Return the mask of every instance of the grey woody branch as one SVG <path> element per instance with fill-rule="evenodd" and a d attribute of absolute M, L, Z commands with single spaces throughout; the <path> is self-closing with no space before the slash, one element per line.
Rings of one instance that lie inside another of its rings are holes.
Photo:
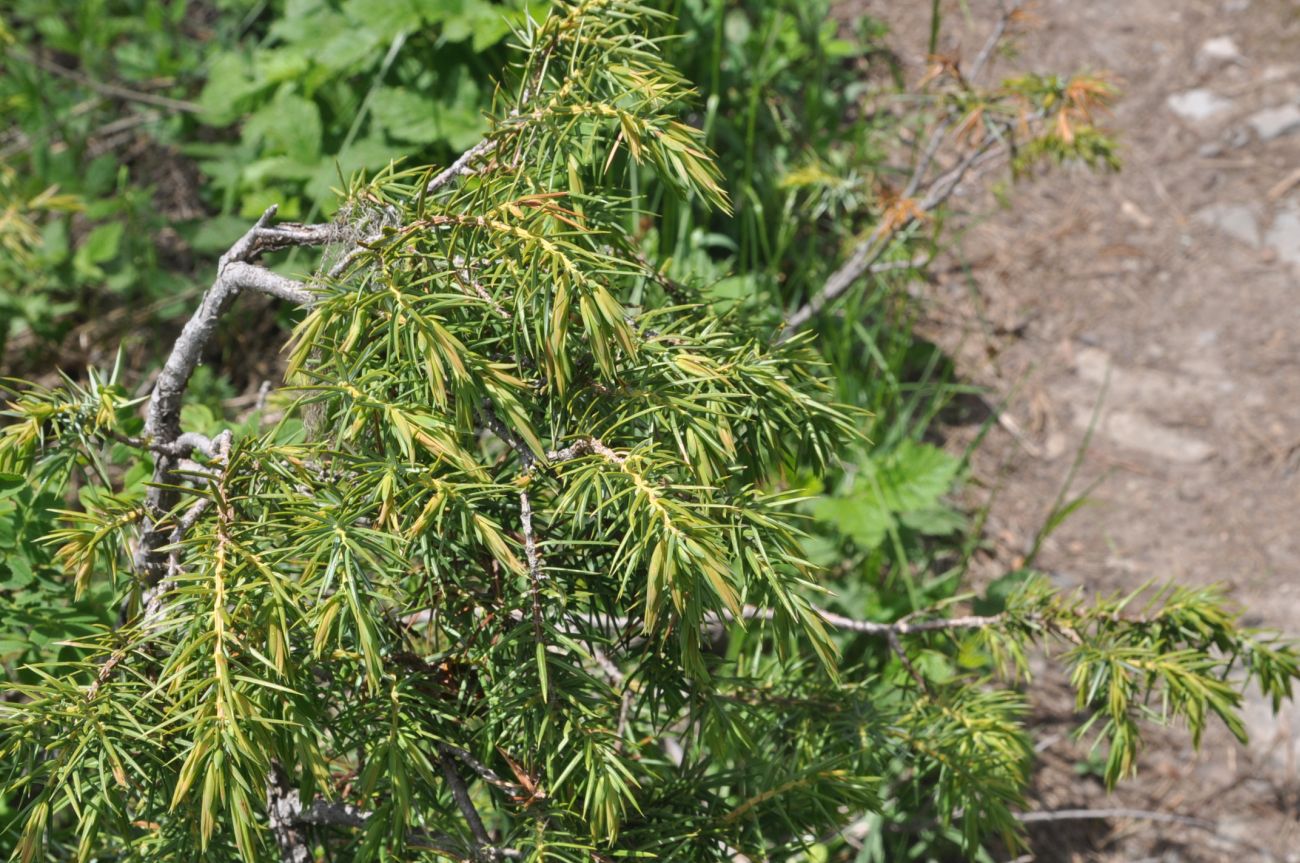
<path fill-rule="evenodd" d="M 547 461 L 552 464 L 556 464 L 566 462 L 587 454 L 595 454 L 615 464 L 621 465 L 625 463 L 627 457 L 612 450 L 595 437 L 589 437 L 580 439 L 564 448 L 548 451 L 546 455 Z"/>
<path fill-rule="evenodd" d="M 1022 0 L 1012 0 L 1012 2 L 1005 2 L 1001 3 L 1000 13 L 993 29 L 983 45 L 968 73 L 968 78 L 973 81 L 981 75 L 990 60 L 1012 21 L 1018 14 L 1023 4 Z"/>
<path fill-rule="evenodd" d="M 911 616 L 889 623 L 854 619 L 813 605 L 813 610 L 830 626 L 836 629 L 887 638 L 939 632 L 981 629 L 999 626 L 1006 622 L 1005 615 L 971 615 L 913 620 Z M 633 618 L 579 612 L 568 615 L 579 626 L 588 626 L 604 633 L 616 634 L 625 631 L 635 623 Z M 705 627 L 719 627 L 738 620 L 773 620 L 776 614 L 774 610 L 746 604 L 738 615 L 729 612 L 705 616 L 703 623 Z M 425 610 L 402 616 L 403 625 L 419 626 L 432 618 L 432 612 Z M 516 622 L 522 618 L 518 611 L 510 615 Z M 1124 618 L 1140 622 L 1141 618 Z"/>
<path fill-rule="evenodd" d="M 194 450 L 213 456 L 212 443 L 201 435 L 181 432 L 180 413 L 187 385 L 224 313 L 242 291 L 255 291 L 301 305 L 312 302 L 312 294 L 303 284 L 278 275 L 253 263 L 261 254 L 297 246 L 326 244 L 340 239 L 341 231 L 334 225 L 270 224 L 277 209 L 273 206 L 220 258 L 217 276 L 175 342 L 159 374 L 147 407 L 143 442 L 157 454 L 152 483 L 145 495 L 145 527 L 136 556 L 136 568 L 149 588 L 157 585 L 167 571 L 167 555 L 161 551 L 171 540 L 172 529 L 164 522 L 179 502 L 179 484 L 183 463 Z"/>
<path fill-rule="evenodd" d="M 278 766 L 274 766 L 267 779 L 268 815 L 269 827 L 278 847 L 282 863 L 313 863 L 314 859 L 305 827 L 335 827 L 347 829 L 362 829 L 368 824 L 373 813 L 349 803 L 317 797 L 309 802 L 304 802 L 298 789 L 293 787 Z M 414 829 L 407 836 L 408 843 L 456 858 L 465 858 L 467 849 L 452 837 Z M 520 856 L 512 849 L 499 849 L 499 857 Z"/>
<path fill-rule="evenodd" d="M 951 197 L 972 169 L 994 155 L 994 147 L 1003 139 L 999 134 L 982 142 L 958 161 L 956 165 L 930 183 L 926 195 L 903 219 L 891 220 L 882 219 L 868 237 L 857 246 L 847 261 L 831 274 L 821 289 L 786 318 L 781 340 L 787 340 L 867 273 L 877 271 L 879 260 L 900 233 L 915 224 L 918 218 L 938 208 Z M 952 117 L 944 117 L 932 130 L 902 194 L 904 201 L 913 198 L 925 183 L 932 164 L 951 127 Z M 969 80 L 974 81 L 983 72 L 1022 4 L 1017 1 L 1003 4 L 995 26 L 976 57 L 969 74 Z"/>
<path fill-rule="evenodd" d="M 432 195 L 473 169 L 476 162 L 494 154 L 500 146 L 499 139 L 488 136 L 463 153 L 449 166 L 431 179 L 425 187 L 426 194 Z M 536 94 L 537 81 L 524 87 L 517 104 L 507 115 L 516 125 L 521 118 L 527 118 L 523 111 Z M 551 52 L 549 47 L 545 53 Z"/>
<path fill-rule="evenodd" d="M 475 859 L 488 860 L 496 860 L 505 855 L 493 844 L 469 793 L 465 783 L 456 766 L 454 753 L 444 744 L 439 744 L 439 760 L 442 771 L 452 793 L 453 798 L 469 828 L 475 844 Z"/>
<path fill-rule="evenodd" d="M 989 616 L 973 615 L 915 621 L 905 619 L 890 623 L 856 620 L 819 608 L 815 609 L 825 622 L 839 629 L 873 635 L 882 636 L 894 635 L 901 636 L 933 632 L 987 628 L 999 625 L 1005 621 L 1004 615 L 993 615 Z"/>
<path fill-rule="evenodd" d="M 520 501 L 520 518 L 529 575 L 534 637 L 540 643 L 543 637 L 543 619 L 540 596 L 542 583 L 545 577 L 542 560 L 537 548 L 537 543 L 532 520 L 532 508 L 530 499 L 526 490 L 521 490 L 519 495 Z"/>
<path fill-rule="evenodd" d="M 463 763 L 479 776 L 484 781 L 517 796 L 525 793 L 523 786 L 505 779 L 472 755 L 469 751 L 448 743 L 442 743 L 441 750 L 445 753 L 452 755 Z"/>
<path fill-rule="evenodd" d="M 283 771 L 273 763 L 267 778 L 267 812 L 269 827 L 280 853 L 281 863 L 311 863 L 312 856 L 307 837 L 300 824 L 300 817 L 304 809 L 299 790 L 292 787 Z M 356 826 L 364 823 L 365 819 L 361 818 Z"/>
<path fill-rule="evenodd" d="M 510 447 L 517 455 L 525 472 L 531 472 L 537 462 L 536 457 L 524 441 L 498 417 L 489 401 L 485 400 L 480 408 L 484 426 Z"/>
<path fill-rule="evenodd" d="M 786 318 L 781 340 L 787 340 L 817 315 L 830 303 L 842 295 L 860 278 L 871 270 L 899 234 L 916 223 L 919 216 L 930 213 L 946 202 L 954 193 L 973 168 L 995 155 L 994 149 L 999 142 L 998 138 L 990 137 L 969 152 L 954 166 L 931 183 L 925 196 L 910 213 L 897 220 L 881 220 L 866 239 L 858 245 L 848 260 L 831 274 L 822 288 L 804 304 Z"/>
<path fill-rule="evenodd" d="M 1005 615 L 973 615 L 912 621 L 911 616 L 890 623 L 854 619 L 813 605 L 813 609 L 825 623 L 836 629 L 884 638 L 890 641 L 891 648 L 896 648 L 898 638 L 917 634 L 990 628 L 1000 625 L 1006 621 Z M 729 612 L 711 615 L 705 618 L 705 626 L 717 626 L 737 620 L 772 620 L 777 613 L 773 609 L 744 605 L 739 616 Z"/>
<path fill-rule="evenodd" d="M 472 168 L 475 161 L 492 153 L 496 147 L 495 139 L 485 138 L 465 152 L 448 167 L 430 180 L 426 187 L 426 194 L 434 194 L 460 176 L 466 173 Z"/>

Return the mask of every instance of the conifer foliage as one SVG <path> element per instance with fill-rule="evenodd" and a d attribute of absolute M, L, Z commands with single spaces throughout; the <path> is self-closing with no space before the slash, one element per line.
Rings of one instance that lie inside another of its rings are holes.
<path fill-rule="evenodd" d="M 76 483 L 82 503 L 47 537 L 79 591 L 111 586 L 122 605 L 120 625 L 69 644 L 0 708 L 0 759 L 7 798 L 19 802 L 16 859 L 276 860 L 463 859 L 727 861 L 794 858 L 850 821 L 889 811 L 947 826 L 970 849 L 992 833 L 1013 844 L 1031 753 L 1017 680 L 1030 644 L 1058 644 L 1117 780 L 1133 770 L 1139 717 L 1183 718 L 1197 734 L 1213 716 L 1239 734 L 1242 682 L 1286 698 L 1298 666 L 1289 646 L 1238 628 L 1213 592 L 1172 590 L 1087 604 L 1025 576 L 982 616 L 919 614 L 892 623 L 850 619 L 817 608 L 818 573 L 803 557 L 798 478 L 820 474 L 855 437 L 855 411 L 829 403 L 824 371 L 806 336 L 778 337 L 765 325 L 700 302 L 649 264 L 624 232 L 635 201 L 623 184 L 628 162 L 651 168 L 668 187 L 724 210 L 729 206 L 700 133 L 677 118 L 688 89 L 647 35 L 657 14 L 630 0 L 582 0 L 517 33 L 522 61 L 500 93 L 490 134 L 446 170 L 395 170 L 352 183 L 332 225 L 274 224 L 271 210 L 224 256 L 218 276 L 145 399 L 130 399 L 118 372 L 15 396 L 0 444 L 0 469 L 62 494 Z M 291 345 L 280 420 L 208 436 L 182 426 L 185 387 L 223 310 L 242 292 L 262 292 L 305 308 Z M 301 244 L 325 247 L 317 273 L 300 283 L 259 266 L 259 257 Z M 979 658 L 971 675 L 930 675 L 921 654 L 958 651 Z M 126 491 L 121 464 L 152 473 L 146 491 Z"/>

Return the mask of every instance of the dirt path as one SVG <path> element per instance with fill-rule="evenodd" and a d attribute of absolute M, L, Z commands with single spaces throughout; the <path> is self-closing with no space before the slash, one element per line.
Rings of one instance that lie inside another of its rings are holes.
<path fill-rule="evenodd" d="M 1124 91 L 1106 125 L 1122 140 L 1123 173 L 1099 177 L 1067 170 L 1009 189 L 1013 208 L 989 212 L 988 202 L 968 201 L 976 216 L 955 254 L 973 266 L 974 280 L 946 279 L 931 289 L 936 338 L 957 354 L 962 375 L 1006 395 L 1010 428 L 998 430 L 976 460 L 976 476 L 995 488 L 989 525 L 1010 559 L 1024 553 L 1047 513 L 1099 403 L 1097 426 L 1075 488 L 1098 482 L 1085 506 L 1048 540 L 1038 561 L 1063 584 L 1102 592 L 1133 587 L 1151 578 L 1194 584 L 1224 582 L 1252 620 L 1300 635 L 1300 1 L 1282 0 L 1038 0 L 1029 29 L 1017 37 L 1018 60 L 1001 60 L 996 72 L 1106 70 Z M 1300 860 L 1296 762 L 1300 754 L 1300 708 L 1273 719 L 1263 704 L 1251 704 L 1249 750 L 1214 735 L 1196 756 L 1176 734 L 1147 752 L 1144 779 L 1109 800 L 1071 770 L 1079 754 L 1066 742 L 1046 747 L 1047 770 L 1039 786 L 1042 805 L 1138 806 L 1214 819 L 1217 829 L 1112 819 L 1102 827 L 1038 831 L 1040 859 Z M 867 4 L 891 25 L 915 81 L 930 4 Z M 945 49 L 973 53 L 994 15 L 995 3 L 974 0 L 968 21 L 951 29 Z M 961 5 L 946 1 L 949 23 L 962 19 Z"/>

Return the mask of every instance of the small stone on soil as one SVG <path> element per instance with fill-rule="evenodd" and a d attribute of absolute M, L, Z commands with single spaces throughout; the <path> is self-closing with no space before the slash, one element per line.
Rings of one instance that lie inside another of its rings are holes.
<path fill-rule="evenodd" d="M 1300 130 L 1300 108 L 1293 104 L 1287 104 L 1274 108 L 1264 109 L 1252 115 L 1248 120 L 1249 125 L 1253 128 L 1262 142 L 1267 142 Z"/>
<path fill-rule="evenodd" d="M 1239 49 L 1231 36 L 1222 36 L 1206 40 L 1198 50 L 1196 59 L 1198 67 L 1207 71 L 1225 63 L 1239 63 L 1243 59 Z"/>
<path fill-rule="evenodd" d="M 1272 225 L 1265 236 L 1265 242 L 1274 249 L 1282 260 L 1295 264 L 1300 265 L 1300 207 L 1293 205 L 1278 213 Z"/>
<path fill-rule="evenodd" d="M 1198 88 L 1171 95 L 1167 99 L 1168 107 L 1182 119 L 1194 122 L 1206 120 L 1231 108 L 1232 102 L 1205 89 Z"/>
<path fill-rule="evenodd" d="M 1211 226 L 1240 241 L 1252 246 L 1258 246 L 1261 238 L 1258 223 L 1253 209 L 1246 205 L 1224 204 L 1215 204 L 1199 210 L 1194 216 L 1195 221 Z"/>

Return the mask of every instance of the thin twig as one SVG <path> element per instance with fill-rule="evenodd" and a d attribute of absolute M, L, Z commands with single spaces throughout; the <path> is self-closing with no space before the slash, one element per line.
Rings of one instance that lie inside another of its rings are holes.
<path fill-rule="evenodd" d="M 491 403 L 485 400 L 481 407 L 481 412 L 485 426 L 511 448 L 519 457 L 524 472 L 531 472 L 537 461 L 536 457 L 524 441 L 499 419 L 492 408 Z"/>
<path fill-rule="evenodd" d="M 877 636 L 893 634 L 900 636 L 922 633 L 972 629 L 982 629 L 996 626 L 1006 621 L 1003 615 L 984 616 L 974 615 L 926 620 L 917 622 L 903 621 L 884 623 L 852 619 L 820 608 L 814 608 L 824 621 L 837 628 Z"/>
<path fill-rule="evenodd" d="M 900 219 L 879 221 L 869 236 L 855 250 L 848 260 L 829 277 L 823 287 L 802 306 L 786 318 L 784 330 L 778 338 L 780 342 L 786 341 L 830 303 L 844 293 L 862 276 L 867 273 L 891 245 L 892 239 L 916 222 L 918 217 L 936 209 L 948 200 L 972 168 L 983 160 L 997 143 L 997 138 L 989 138 L 969 153 L 954 167 L 933 182 L 924 198 L 915 207 L 914 211 Z"/>
<path fill-rule="evenodd" d="M 892 630 L 885 635 L 890 648 L 909 675 L 922 691 L 927 694 L 932 694 L 928 683 L 912 662 L 903 647 L 897 632 Z"/>
<path fill-rule="evenodd" d="M 1128 819 L 1180 824 L 1213 831 L 1217 831 L 1219 826 L 1216 822 L 1191 816 L 1147 810 L 1122 808 L 1098 809 L 1079 809 L 1047 810 L 1017 813 L 1013 816 L 1022 823 L 1037 823 L 1078 820 Z"/>
<path fill-rule="evenodd" d="M 621 695 L 619 713 L 617 721 L 615 751 L 621 754 L 624 748 L 627 730 L 631 709 L 633 692 L 631 688 L 624 688 Z"/>
<path fill-rule="evenodd" d="M 461 284 L 463 288 L 467 287 L 472 288 L 475 294 L 482 300 L 489 305 L 498 316 L 507 321 L 512 320 L 512 315 L 502 306 L 470 271 L 467 267 L 461 266 L 459 264 L 453 272 L 456 278 Z"/>
<path fill-rule="evenodd" d="M 443 742 L 442 748 L 462 762 L 488 783 L 516 795 L 521 795 L 525 793 L 523 786 L 505 779 L 476 758 L 468 750 Z"/>
<path fill-rule="evenodd" d="M 860 620 L 843 616 L 819 607 L 812 606 L 824 622 L 838 629 L 881 637 L 902 636 L 924 633 L 971 629 L 982 629 L 997 626 L 1005 621 L 1005 615 L 982 616 L 974 615 L 916 621 L 905 619 L 889 623 Z M 739 618 L 746 620 L 772 620 L 775 615 L 775 610 L 748 605 L 742 608 Z M 722 616 L 712 615 L 705 620 L 709 623 L 731 621 L 738 617 L 727 611 Z"/>
<path fill-rule="evenodd" d="M 121 647 L 113 652 L 101 667 L 97 677 L 88 688 L 85 697 L 86 702 L 93 701 L 100 689 L 110 678 L 115 668 L 125 657 L 128 649 Z"/>
<path fill-rule="evenodd" d="M 485 138 L 466 151 L 447 168 L 434 177 L 426 186 L 426 194 L 433 194 L 452 181 L 469 170 L 475 160 L 493 152 L 496 146 L 496 140 Z"/>
<path fill-rule="evenodd" d="M 562 449 L 548 451 L 546 455 L 547 462 L 554 464 L 566 462 L 587 454 L 596 454 L 615 464 L 622 465 L 626 463 L 627 457 L 616 453 L 597 438 L 593 437 L 580 439 Z"/>
<path fill-rule="evenodd" d="M 530 589 L 532 608 L 532 619 L 535 639 L 540 643 L 543 637 L 543 618 L 540 597 L 541 585 L 545 578 L 542 562 L 538 550 L 532 522 L 532 510 L 530 498 L 526 490 L 520 490 L 520 517 L 530 582 Z"/>
<path fill-rule="evenodd" d="M 186 113 L 199 113 L 202 109 L 197 103 L 144 93 L 114 84 L 96 81 L 80 72 L 26 52 L 21 49 L 10 48 L 14 57 L 23 62 L 27 62 L 43 70 L 75 82 L 105 96 L 146 104 L 169 110 Z"/>
<path fill-rule="evenodd" d="M 1020 0 L 1013 2 L 1000 4 L 1001 8 L 999 16 L 990 35 L 986 40 L 971 67 L 967 76 L 968 80 L 972 82 L 979 77 L 1005 33 L 1008 26 L 1022 5 Z"/>
<path fill-rule="evenodd" d="M 453 797 L 469 828 L 475 843 L 475 857 L 485 856 L 489 859 L 494 859 L 499 856 L 498 851 L 493 845 L 465 784 L 456 768 L 452 753 L 445 744 L 438 744 L 440 765 Z"/>
<path fill-rule="evenodd" d="M 872 265 L 868 270 L 874 274 L 878 274 L 897 271 L 912 270 L 918 270 L 925 266 L 932 259 L 927 255 L 906 260 L 888 261 L 880 261 Z"/>
<path fill-rule="evenodd" d="M 532 519 L 531 501 L 525 488 L 519 492 L 520 508 L 520 517 L 529 577 L 534 637 L 539 644 L 543 638 L 543 618 L 540 595 L 541 585 L 545 578 L 542 561 L 537 546 Z M 485 402 L 482 409 L 484 424 L 519 456 L 525 478 L 530 474 L 537 463 L 536 457 L 524 441 L 497 417 L 490 404 Z"/>
<path fill-rule="evenodd" d="M 915 195 L 928 172 L 930 165 L 933 161 L 951 123 L 948 117 L 939 122 L 933 130 L 922 153 L 902 194 L 903 199 L 910 198 Z"/>
<path fill-rule="evenodd" d="M 829 625 L 837 629 L 880 637 L 888 637 L 891 633 L 900 636 L 953 631 L 983 629 L 1000 626 L 1008 619 L 1002 614 L 989 616 L 971 615 L 915 621 L 904 619 L 890 623 L 854 619 L 814 605 L 813 610 Z M 706 626 L 715 626 L 741 620 L 773 620 L 776 614 L 776 610 L 747 605 L 742 607 L 740 616 L 729 612 L 709 614 L 702 623 Z M 596 628 L 605 633 L 625 631 L 632 623 L 632 618 L 591 613 L 570 614 L 579 623 Z M 403 625 L 414 626 L 430 621 L 433 613 L 427 609 L 402 616 Z M 511 617 L 517 622 L 523 618 L 517 610 Z M 1126 616 L 1124 620 L 1136 620 Z M 1034 622 L 1032 615 L 1027 621 Z"/>

